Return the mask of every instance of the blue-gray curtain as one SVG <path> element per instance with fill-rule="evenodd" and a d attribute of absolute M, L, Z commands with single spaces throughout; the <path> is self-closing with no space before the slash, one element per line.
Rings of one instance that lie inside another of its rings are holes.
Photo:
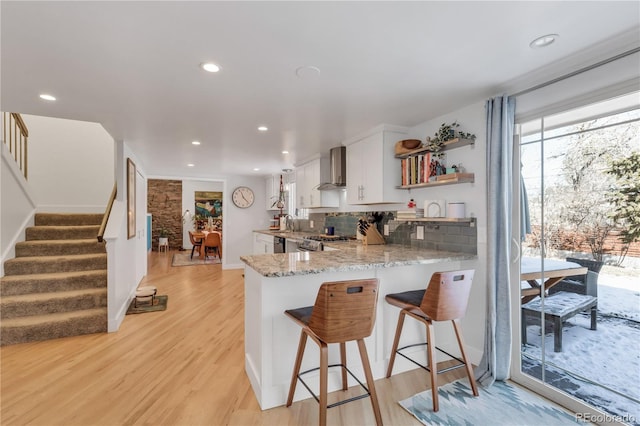
<path fill-rule="evenodd" d="M 503 96 L 488 100 L 486 104 L 487 178 L 487 296 L 485 338 L 483 357 L 476 371 L 476 378 L 484 386 L 489 386 L 496 380 L 506 380 L 509 376 L 512 342 L 511 335 L 510 278 L 510 248 L 512 237 L 513 179 L 513 142 L 515 107 L 515 99 Z"/>

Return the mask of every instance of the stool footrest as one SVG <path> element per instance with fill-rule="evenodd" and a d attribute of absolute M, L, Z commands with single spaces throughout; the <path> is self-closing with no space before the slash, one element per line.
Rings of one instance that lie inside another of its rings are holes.
<path fill-rule="evenodd" d="M 426 346 L 427 344 L 425 341 L 424 343 L 420 343 L 408 345 L 397 349 L 395 352 L 399 355 L 420 367 L 426 371 L 431 372 L 431 368 L 419 363 L 408 356 L 400 352 L 402 350 L 413 347 L 420 346 Z M 435 349 L 445 354 L 451 358 L 461 363 L 456 365 L 437 370 L 438 374 L 453 370 L 465 366 L 464 360 L 461 359 L 447 352 L 436 346 Z"/>
<path fill-rule="evenodd" d="M 358 383 L 366 392 L 366 394 L 359 395 L 333 403 L 334 404 L 327 405 L 327 408 L 331 408 L 361 399 L 368 397 L 371 395 L 369 390 L 345 365 L 341 364 L 333 364 L 328 366 L 328 368 L 336 367 L 340 367 L 347 371 L 351 377 L 353 377 Z M 318 403 L 320 402 L 316 394 L 315 394 L 301 377 L 303 375 L 311 372 L 321 370 L 317 367 L 299 373 L 297 376 L 298 379 L 309 392 Z"/>

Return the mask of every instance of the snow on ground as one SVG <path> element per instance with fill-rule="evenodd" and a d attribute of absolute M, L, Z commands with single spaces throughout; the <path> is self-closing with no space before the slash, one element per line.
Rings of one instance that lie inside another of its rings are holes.
<path fill-rule="evenodd" d="M 586 314 L 579 314 L 568 320 L 563 327 L 563 352 L 554 353 L 553 333 L 549 327 L 545 336 L 545 361 L 576 375 L 587 379 L 587 382 L 569 377 L 574 389 L 571 393 L 592 404 L 615 414 L 632 416 L 636 422 L 640 422 L 640 378 L 640 275 L 630 274 L 622 275 L 610 274 L 605 266 L 598 279 L 598 315 L 597 330 L 590 330 L 590 317 Z M 539 325 L 529 325 L 527 329 L 528 345 L 523 349 L 523 353 L 539 360 L 541 359 L 541 329 Z M 627 399 L 588 382 L 589 381 L 602 384 L 635 400 Z M 553 369 L 565 376 L 562 370 Z"/>

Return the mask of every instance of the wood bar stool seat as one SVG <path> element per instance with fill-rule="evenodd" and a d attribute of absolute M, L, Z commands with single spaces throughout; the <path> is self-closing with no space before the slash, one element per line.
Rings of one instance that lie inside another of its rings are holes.
<path fill-rule="evenodd" d="M 284 313 L 302 328 L 286 406 L 291 407 L 298 379 L 319 403 L 319 425 L 327 425 L 327 409 L 369 396 L 371 401 L 377 425 L 383 425 L 373 378 L 367 353 L 364 338 L 371 335 L 375 322 L 379 283 L 377 279 L 324 282 L 318 292 L 314 306 L 288 310 Z M 342 367 L 342 390 L 348 390 L 347 372 L 362 386 L 366 393 L 352 398 L 327 405 L 328 367 Z M 357 341 L 367 385 L 358 380 L 346 366 L 346 345 L 347 341 Z M 301 373 L 300 369 L 308 336 L 320 347 L 320 367 L 311 369 Z M 302 379 L 302 375 L 320 369 L 320 388 L 319 397 L 315 395 Z M 339 343 L 341 364 L 328 365 L 328 347 L 329 343 Z"/>
<path fill-rule="evenodd" d="M 459 319 L 463 317 L 466 311 L 474 270 L 464 270 L 460 271 L 438 272 L 433 274 L 426 290 L 416 290 L 386 295 L 385 300 L 390 304 L 401 308 L 398 321 L 386 377 L 391 377 L 396 354 L 400 355 L 413 363 L 430 372 L 432 392 L 433 408 L 434 412 L 439 411 L 437 374 L 461 367 L 465 367 L 471 388 L 474 396 L 479 396 L 471 365 L 465 353 L 463 339 L 459 323 Z M 456 335 L 462 359 L 436 347 L 433 329 L 433 321 L 451 321 Z M 427 342 L 409 345 L 398 348 L 405 317 L 407 315 L 425 324 Z M 427 344 L 427 366 L 423 365 L 405 355 L 401 351 L 407 348 Z M 446 368 L 438 370 L 436 360 L 436 349 L 459 362 L 459 364 Z"/>

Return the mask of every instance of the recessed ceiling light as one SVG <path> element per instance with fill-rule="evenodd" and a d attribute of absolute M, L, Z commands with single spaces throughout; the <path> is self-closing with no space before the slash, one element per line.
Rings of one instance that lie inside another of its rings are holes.
<path fill-rule="evenodd" d="M 202 63 L 201 66 L 204 70 L 208 72 L 215 73 L 219 72 L 222 69 L 217 64 L 209 62 L 205 63 Z"/>
<path fill-rule="evenodd" d="M 202 144 L 198 141 L 192 141 L 192 144 L 195 145 L 199 145 Z"/>
<path fill-rule="evenodd" d="M 40 94 L 39 97 L 44 100 L 50 101 L 54 101 L 57 99 L 53 96 L 48 94 Z"/>
<path fill-rule="evenodd" d="M 258 171 L 261 169 L 258 168 L 254 168 L 253 171 Z"/>
<path fill-rule="evenodd" d="M 285 150 L 284 151 L 283 149 L 282 154 L 289 154 L 289 151 Z"/>
<path fill-rule="evenodd" d="M 268 130 L 269 129 L 265 126 L 261 126 L 257 128 L 259 129 L 257 130 L 264 132 Z"/>
<path fill-rule="evenodd" d="M 194 164 L 190 163 L 186 165 L 189 167 L 194 167 Z"/>
<path fill-rule="evenodd" d="M 532 41 L 529 46 L 534 49 L 538 48 L 545 47 L 551 44 L 559 38 L 559 34 L 549 34 L 537 38 Z"/>

